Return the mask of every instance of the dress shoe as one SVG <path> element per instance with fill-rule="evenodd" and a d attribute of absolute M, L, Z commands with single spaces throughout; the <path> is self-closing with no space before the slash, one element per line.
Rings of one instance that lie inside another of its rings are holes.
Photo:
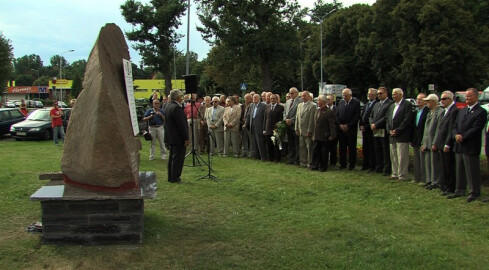
<path fill-rule="evenodd" d="M 441 194 L 441 196 L 446 196 L 454 192 L 447 191 L 443 191 Z"/>
<path fill-rule="evenodd" d="M 386 179 L 391 180 L 398 180 L 398 177 L 390 176 Z"/>
<path fill-rule="evenodd" d="M 452 199 L 460 197 L 463 197 L 464 195 L 459 193 L 455 193 L 450 195 L 449 196 L 448 194 L 447 199 Z"/>
<path fill-rule="evenodd" d="M 466 202 L 469 203 L 473 202 L 473 201 L 477 200 L 478 197 L 470 196 L 468 198 L 467 196 Z"/>

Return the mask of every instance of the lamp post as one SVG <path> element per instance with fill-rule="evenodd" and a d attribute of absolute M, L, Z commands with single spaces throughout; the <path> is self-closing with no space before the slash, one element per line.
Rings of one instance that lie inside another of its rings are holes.
<path fill-rule="evenodd" d="M 186 75 L 189 75 L 189 64 L 190 60 L 189 47 L 189 43 L 190 25 L 190 0 L 188 0 L 188 4 L 187 17 L 187 40 L 186 57 Z"/>
<path fill-rule="evenodd" d="M 62 77 L 62 67 L 61 63 L 62 65 L 61 59 L 63 54 L 71 52 L 74 52 L 74 50 L 72 49 L 61 53 L 59 56 L 59 60 L 60 74 L 60 78 L 59 78 L 61 81 Z M 63 90 L 61 87 L 60 92 L 60 101 L 62 101 L 63 95 Z"/>
<path fill-rule="evenodd" d="M 320 93 L 323 88 L 323 20 L 329 15 L 335 11 L 336 11 L 336 8 L 335 8 L 320 18 L 320 35 L 321 57 L 320 61 L 321 67 L 321 78 Z"/>
<path fill-rule="evenodd" d="M 31 71 L 36 71 L 38 76 L 37 75 L 38 80 L 37 78 L 38 83 L 37 86 L 38 84 L 38 89 L 39 101 L 40 99 L 39 84 L 40 75 L 38 70 L 34 69 L 31 69 Z"/>
<path fill-rule="evenodd" d="M 307 36 L 307 37 L 300 41 L 300 57 L 301 57 L 300 61 L 301 77 L 301 93 L 303 90 L 303 67 L 302 50 L 302 43 L 306 40 L 310 38 L 310 36 Z"/>

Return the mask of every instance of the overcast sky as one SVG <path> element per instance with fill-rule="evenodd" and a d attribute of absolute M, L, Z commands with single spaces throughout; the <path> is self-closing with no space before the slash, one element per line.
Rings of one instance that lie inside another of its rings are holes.
<path fill-rule="evenodd" d="M 12 43 L 15 58 L 26 55 L 35 54 L 40 55 L 44 65 L 48 65 L 51 57 L 72 49 L 76 51 L 63 54 L 67 61 L 71 63 L 81 59 L 87 59 L 101 28 L 107 23 L 115 23 L 124 31 L 132 30 L 132 26 L 124 21 L 119 7 L 126 0 L 0 0 L 0 30 Z M 200 34 L 194 27 L 199 23 L 194 9 L 191 13 L 190 50 L 199 54 L 199 60 L 205 58 L 210 46 L 201 38 Z M 375 0 L 343 0 L 343 5 L 347 7 L 356 3 L 374 4 Z M 131 62 L 138 64 L 141 59 L 137 52 L 130 48 Z M 315 0 L 298 0 L 303 7 L 312 7 Z M 185 16 L 179 29 L 179 33 L 186 34 L 187 20 Z M 177 48 L 182 51 L 186 52 L 186 37 L 183 37 Z M 131 47 L 131 43 L 127 40 L 129 47 Z"/>

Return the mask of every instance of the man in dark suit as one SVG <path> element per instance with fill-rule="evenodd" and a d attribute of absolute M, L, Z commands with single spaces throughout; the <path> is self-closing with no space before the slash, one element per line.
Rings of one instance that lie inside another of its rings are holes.
<path fill-rule="evenodd" d="M 388 98 L 388 93 L 386 87 L 379 87 L 377 93 L 379 100 L 374 106 L 369 120 L 370 122 L 370 126 L 374 134 L 374 146 L 375 150 L 376 164 L 375 171 L 378 173 L 382 173 L 386 176 L 389 176 L 391 173 L 390 148 L 388 132 L 387 134 L 386 129 L 386 114 L 393 101 Z"/>
<path fill-rule="evenodd" d="M 172 183 L 180 183 L 181 181 L 180 177 L 182 172 L 184 163 L 186 147 L 190 145 L 187 121 L 182 106 L 183 98 L 183 94 L 180 90 L 176 89 L 170 92 L 170 96 L 171 100 L 166 107 L 165 117 L 166 115 L 165 124 L 165 144 L 169 145 L 170 152 L 170 156 L 168 160 L 168 181 Z"/>
<path fill-rule="evenodd" d="M 328 166 L 329 152 L 330 143 L 333 141 L 336 136 L 336 126 L 335 115 L 333 111 L 326 106 L 327 102 L 327 99 L 325 95 L 318 95 L 318 105 L 319 107 L 315 115 L 314 120 L 315 121 L 313 137 L 313 157 L 312 161 L 311 170 L 318 170 L 322 172 L 326 171 Z"/>
<path fill-rule="evenodd" d="M 369 88 L 367 94 L 368 102 L 364 106 L 364 110 L 361 118 L 360 119 L 360 128 L 362 132 L 362 141 L 363 159 L 362 166 L 361 170 L 368 170 L 371 172 L 375 171 L 375 163 L 376 165 L 375 157 L 374 144 L 373 133 L 369 123 L 369 119 L 372 112 L 374 106 L 377 101 L 377 89 L 373 88 Z"/>
<path fill-rule="evenodd" d="M 426 98 L 426 93 L 419 93 L 416 100 L 418 108 L 415 112 L 413 117 L 414 121 L 412 134 L 411 141 L 411 145 L 413 148 L 413 153 L 414 181 L 420 185 L 427 186 L 425 166 L 424 162 L 426 153 L 421 151 L 421 145 L 423 137 L 425 126 L 426 119 L 430 109 L 426 105 L 427 102 L 422 99 Z"/>
<path fill-rule="evenodd" d="M 293 87 L 289 91 L 290 99 L 286 102 L 284 110 L 285 110 L 285 122 L 287 126 L 286 132 L 287 136 L 288 144 L 288 156 L 289 164 L 294 164 L 299 165 L 299 141 L 295 131 L 295 123 L 298 104 L 301 102 L 301 98 L 299 97 L 297 88 Z"/>
<path fill-rule="evenodd" d="M 255 157 L 256 159 L 267 160 L 267 155 L 264 131 L 265 133 L 266 113 L 266 104 L 260 101 L 260 95 L 256 94 L 253 97 L 253 102 L 250 106 L 247 121 L 245 125 L 250 127 L 250 131 L 251 135 L 250 139 L 251 145 L 251 156 Z"/>
<path fill-rule="evenodd" d="M 456 176 L 455 167 L 455 155 L 453 151 L 454 143 L 454 138 L 452 135 L 452 131 L 459 111 L 453 102 L 454 94 L 449 91 L 444 91 L 441 96 L 441 104 L 444 109 L 444 113 L 438 121 L 439 123 L 433 144 L 432 151 L 442 151 L 442 172 L 441 185 L 440 187 L 443 192 L 442 195 L 445 196 L 455 191 Z"/>
<path fill-rule="evenodd" d="M 284 107 L 278 103 L 278 96 L 273 93 L 270 97 L 271 102 L 267 108 L 267 114 L 265 128 L 265 134 L 266 138 L 267 150 L 269 161 L 273 161 L 280 162 L 281 158 L 281 154 L 278 141 L 273 142 L 271 138 L 273 136 L 273 132 L 276 124 L 282 120 L 283 118 Z"/>
<path fill-rule="evenodd" d="M 446 197 L 449 199 L 464 196 L 467 184 L 468 183 L 470 189 L 469 194 L 466 200 L 469 203 L 480 197 L 481 188 L 480 169 L 480 154 L 482 143 L 482 132 L 487 120 L 487 113 L 478 103 L 478 90 L 474 88 L 468 88 L 466 94 L 466 101 L 469 106 L 463 109 L 458 113 L 452 134 L 455 139 L 454 149 L 456 162 L 456 188 L 455 193 Z"/>
<path fill-rule="evenodd" d="M 340 163 L 340 169 L 343 169 L 347 167 L 346 155 L 348 150 L 349 164 L 349 170 L 353 170 L 356 164 L 357 148 L 356 149 L 357 142 L 358 124 L 360 117 L 360 103 L 358 99 L 352 97 L 352 92 L 350 88 L 345 88 L 342 93 L 343 98 L 340 102 L 338 107 L 337 118 L 339 125 L 339 135 L 338 133 L 339 141 Z"/>
<path fill-rule="evenodd" d="M 328 154 L 330 162 L 331 163 L 329 164 L 335 168 L 337 161 L 337 154 L 338 136 L 336 136 L 329 144 Z M 335 102 L 335 98 L 333 95 L 329 94 L 326 97 L 327 103 L 326 107 L 333 111 L 335 117 L 336 133 L 337 134 L 339 133 L 339 129 L 338 122 L 336 118 L 337 112 L 338 111 L 337 106 L 333 103 Z"/>
<path fill-rule="evenodd" d="M 409 150 L 409 144 L 413 119 L 412 104 L 403 98 L 403 92 L 401 88 L 395 88 L 392 92 L 392 96 L 395 103 L 391 105 L 387 113 L 387 130 L 390 137 L 390 153 L 392 172 L 390 179 L 397 179 L 403 181 L 408 180 Z"/>

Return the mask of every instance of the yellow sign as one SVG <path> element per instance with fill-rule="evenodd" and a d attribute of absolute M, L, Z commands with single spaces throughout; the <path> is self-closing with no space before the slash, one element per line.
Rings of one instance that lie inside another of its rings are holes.
<path fill-rule="evenodd" d="M 56 84 L 67 84 L 68 82 L 68 80 L 66 79 L 58 79 L 56 82 Z"/>

